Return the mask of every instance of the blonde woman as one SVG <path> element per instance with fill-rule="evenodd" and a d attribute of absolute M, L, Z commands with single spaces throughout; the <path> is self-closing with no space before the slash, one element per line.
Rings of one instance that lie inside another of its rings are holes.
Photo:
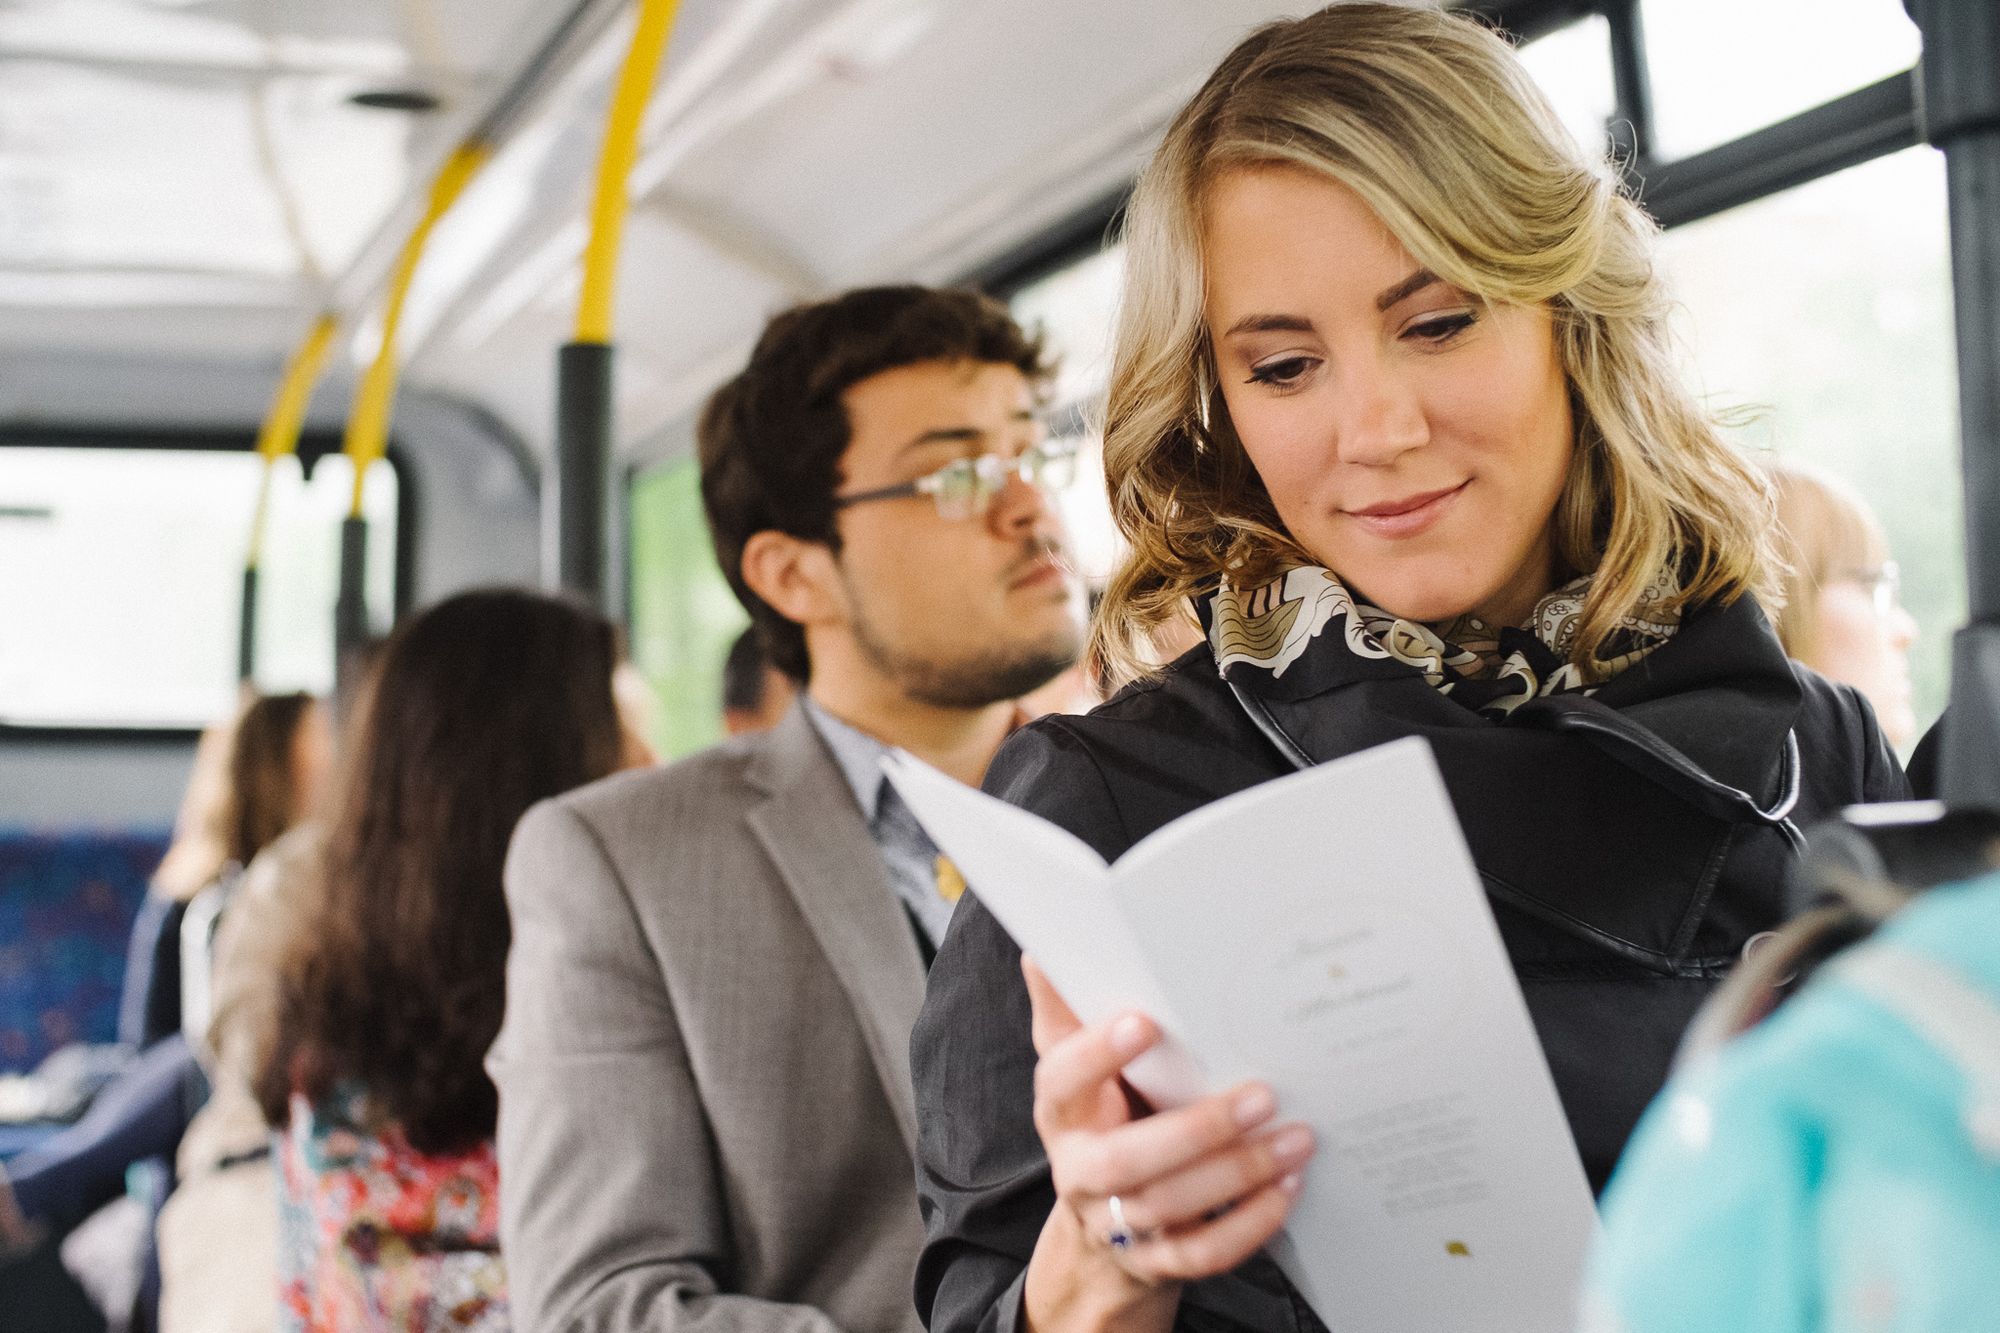
<path fill-rule="evenodd" d="M 1831 679 L 1853 685 L 1869 701 L 1889 742 L 1901 751 L 1917 738 L 1908 652 L 1916 636 L 1916 623 L 1898 599 L 1897 569 L 1880 525 L 1864 500 L 1845 481 L 1797 463 L 1769 468 L 1777 503 L 1778 533 L 1786 571 L 1783 604 L 1774 625 L 1787 654 Z"/>
<path fill-rule="evenodd" d="M 1760 475 L 1725 446 L 1671 370 L 1649 220 L 1567 136 L 1502 40 L 1469 20 L 1424 8 L 1354 3 L 1257 30 L 1230 55 L 1170 127 L 1129 208 L 1127 278 L 1105 424 L 1107 487 L 1132 555 L 1110 586 L 1097 623 L 1097 654 L 1127 688 L 1088 718 L 1045 718 L 1017 732 L 990 769 L 987 788 L 1066 827 L 1108 858 L 1187 810 L 1299 767 L 1414 734 L 1431 743 L 1484 879 L 1593 1185 L 1602 1186 L 1693 1012 L 1752 936 L 1774 924 L 1800 825 L 1849 802 L 1902 796 L 1905 780 L 1856 693 L 1791 667 L 1759 606 L 1775 589 L 1768 500 Z M 1128 1093 L 1118 1071 L 1159 1036 L 1144 1014 L 1082 1027 L 971 894 L 941 950 L 912 1047 L 927 1235 L 916 1291 L 930 1331 L 1319 1327 L 1260 1249 L 1283 1223 L 1316 1145 L 1263 1085 L 1249 1084 L 1157 1116 Z M 1157 673 L 1137 674 L 1152 632 L 1195 615 L 1208 641 Z M 1340 820 L 1328 818 L 1326 859 L 1340 863 Z"/>

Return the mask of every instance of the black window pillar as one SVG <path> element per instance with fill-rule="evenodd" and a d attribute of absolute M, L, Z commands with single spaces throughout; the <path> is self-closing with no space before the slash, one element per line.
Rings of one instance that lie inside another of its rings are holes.
<path fill-rule="evenodd" d="M 1913 0 L 1909 7 L 1924 39 L 1917 92 L 1924 138 L 1944 152 L 1947 169 L 1964 478 L 1969 624 L 1955 638 L 1951 694 L 1943 738 L 1941 794 L 1952 803 L 2000 810 L 2000 7 L 1991 0 Z"/>
<path fill-rule="evenodd" d="M 558 367 L 558 417 L 553 465 L 545 474 L 542 501 L 545 583 L 582 597 L 609 615 L 619 615 L 623 600 L 614 586 L 612 555 L 617 508 L 610 501 L 614 348 L 607 343 L 571 342 L 560 349 Z"/>

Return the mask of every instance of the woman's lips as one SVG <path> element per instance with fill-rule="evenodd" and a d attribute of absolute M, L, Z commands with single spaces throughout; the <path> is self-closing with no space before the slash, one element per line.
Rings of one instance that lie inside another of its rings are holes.
<path fill-rule="evenodd" d="M 1388 539 L 1402 539 L 1418 535 L 1442 519 L 1469 484 L 1469 479 L 1454 487 L 1376 504 L 1360 510 L 1343 510 L 1341 514 L 1372 535 Z"/>

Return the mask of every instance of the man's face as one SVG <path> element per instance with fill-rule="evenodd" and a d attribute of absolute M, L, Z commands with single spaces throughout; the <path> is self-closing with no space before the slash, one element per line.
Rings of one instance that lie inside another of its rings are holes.
<path fill-rule="evenodd" d="M 910 698 L 941 707 L 974 708 L 1017 697 L 1053 677 L 1076 659 L 1081 643 L 1080 586 L 1070 568 L 1060 523 L 1047 496 L 1014 475 L 984 510 L 962 518 L 944 518 L 928 494 L 873 500 L 843 508 L 836 517 L 842 544 L 837 559 L 846 623 L 862 658 Z M 991 453 L 1012 460 L 1041 439 L 1030 382 L 1010 364 L 939 361 L 899 367 L 857 382 L 842 395 L 851 433 L 838 494 L 854 494 L 912 482 L 954 461 Z"/>

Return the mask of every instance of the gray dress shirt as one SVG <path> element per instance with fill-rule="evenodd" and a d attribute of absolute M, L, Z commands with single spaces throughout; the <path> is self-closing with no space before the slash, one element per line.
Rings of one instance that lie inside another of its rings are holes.
<path fill-rule="evenodd" d="M 882 853 L 890 883 L 924 933 L 933 951 L 941 944 L 956 904 L 943 898 L 937 890 L 938 849 L 888 779 L 881 762 L 895 749 L 833 716 L 809 697 L 802 697 L 803 710 L 829 748 L 854 793 L 875 844 Z"/>

